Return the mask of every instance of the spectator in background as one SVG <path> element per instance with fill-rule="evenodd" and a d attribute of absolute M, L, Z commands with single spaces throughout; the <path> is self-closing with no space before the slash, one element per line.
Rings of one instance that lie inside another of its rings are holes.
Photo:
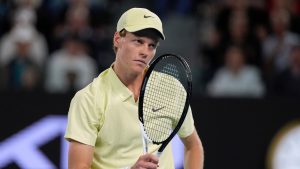
<path fill-rule="evenodd" d="M 52 54 L 49 59 L 46 71 L 46 82 L 45 87 L 48 92 L 60 93 L 73 92 L 78 90 L 89 83 L 96 76 L 97 70 L 96 64 L 94 60 L 87 54 L 86 49 L 86 45 L 84 41 L 79 37 L 75 35 L 68 35 L 64 41 L 62 48 Z"/>
<path fill-rule="evenodd" d="M 261 49 L 257 39 L 251 32 L 251 30 L 249 30 L 249 21 L 247 17 L 244 13 L 240 13 L 238 12 L 233 14 L 232 14 L 229 19 L 229 31 L 227 36 L 226 34 L 223 40 L 222 45 L 225 50 L 230 46 L 233 45 L 243 48 L 245 56 L 245 62 L 256 66 L 261 66 Z"/>
<path fill-rule="evenodd" d="M 87 54 L 95 60 L 99 66 L 98 67 L 100 71 L 108 65 L 102 65 L 107 63 L 107 58 L 112 58 L 113 54 L 111 48 L 111 38 L 107 32 L 105 28 L 101 29 L 97 29 L 97 31 L 91 26 L 90 21 L 90 12 L 86 5 L 74 4 L 74 6 L 70 6 L 67 11 L 65 21 L 63 24 L 57 26 L 54 31 L 54 34 L 52 43 L 53 51 L 57 50 L 61 45 L 63 41 L 65 36 L 69 36 L 66 34 L 72 34 L 77 36 L 85 41 L 86 45 L 86 50 Z M 109 57 L 107 57 L 108 52 L 106 51 L 111 51 Z M 107 40 L 109 36 L 109 41 Z M 78 1 L 81 2 L 82 0 Z"/>
<path fill-rule="evenodd" d="M 291 52 L 289 58 L 290 63 L 287 69 L 285 70 L 281 73 L 274 79 L 273 89 L 272 93 L 278 96 L 292 97 L 296 97 L 300 98 L 300 45 L 299 45 L 292 47 Z"/>
<path fill-rule="evenodd" d="M 55 26 L 53 33 L 52 40 L 50 40 L 51 47 L 51 51 L 57 50 L 61 45 L 62 41 L 66 34 L 70 33 L 80 37 L 80 38 L 85 40 L 87 44 L 88 49 L 87 51 L 89 55 L 97 61 L 100 67 L 102 67 L 102 61 L 104 60 L 102 56 L 106 54 L 107 50 L 112 51 L 111 48 L 111 37 L 108 31 L 109 23 L 110 15 L 103 9 L 98 5 L 92 6 L 93 3 L 86 0 L 70 0 L 65 8 L 66 12 L 64 12 L 64 18 L 65 20 L 61 23 Z M 113 56 L 113 53 L 111 52 L 111 56 Z M 113 34 L 113 32 L 110 33 Z"/>
<path fill-rule="evenodd" d="M 245 64 L 245 56 L 244 51 L 240 48 L 236 46 L 232 46 L 227 49 L 225 56 L 225 65 L 220 69 L 217 72 L 210 83 L 208 84 L 207 89 L 208 95 L 214 97 L 262 97 L 264 94 L 264 86 L 261 80 L 260 73 L 256 67 Z"/>
<path fill-rule="evenodd" d="M 34 91 L 40 89 L 41 82 L 41 78 L 42 71 L 40 66 L 31 56 L 30 50 L 33 43 L 34 38 L 32 30 L 29 28 L 26 27 L 18 29 L 14 33 L 14 45 L 15 52 L 11 54 L 10 59 L 8 63 L 4 65 L 4 71 L 6 79 L 5 81 L 6 85 L 6 89 L 10 91 Z"/>
<path fill-rule="evenodd" d="M 246 56 L 246 62 L 260 67 L 261 61 L 261 48 L 258 40 L 259 36 L 258 32 L 261 34 L 266 34 L 268 25 L 268 17 L 267 12 L 256 6 L 255 6 L 247 0 L 225 0 L 224 4 L 219 6 L 214 21 L 213 43 L 205 47 L 203 51 L 207 58 L 211 64 L 214 70 L 219 68 L 223 63 L 224 59 L 222 55 L 228 47 L 232 45 L 236 45 L 244 48 Z"/>
<path fill-rule="evenodd" d="M 207 83 L 215 72 L 223 65 L 224 61 L 224 57 L 223 53 L 231 46 L 239 46 L 244 52 L 244 59 L 247 64 L 251 64 L 255 66 L 260 67 L 262 63 L 261 54 L 261 47 L 256 37 L 253 37 L 249 29 L 249 22 L 248 18 L 245 13 L 237 12 L 230 15 L 228 28 L 228 32 L 220 37 L 217 32 L 212 38 L 212 43 L 203 47 L 204 60 L 208 65 L 208 70 L 206 70 L 208 77 L 204 77 L 204 83 Z"/>
<path fill-rule="evenodd" d="M 233 17 L 240 16 L 244 17 L 247 24 L 247 38 L 252 37 L 252 38 L 256 38 L 258 36 L 257 33 L 259 30 L 262 31 L 267 31 L 268 27 L 268 15 L 266 11 L 252 4 L 251 1 L 247 0 L 225 0 L 226 3 L 224 5 L 218 13 L 216 17 L 215 25 L 218 32 L 223 40 L 227 41 L 229 39 L 225 38 L 228 37 L 230 30 L 230 25 L 232 21 L 231 21 Z"/>
<path fill-rule="evenodd" d="M 50 45 L 50 51 L 52 52 L 61 46 L 56 44 L 56 37 L 62 29 L 67 23 L 67 18 L 71 10 L 76 9 L 83 8 L 87 10 L 89 14 L 88 21 L 92 29 L 101 29 L 106 26 L 110 24 L 111 20 L 111 10 L 115 9 L 115 7 L 112 7 L 111 4 L 117 1 L 101 0 L 42 0 L 40 7 L 37 9 L 38 17 L 37 27 L 45 34 Z M 82 17 L 86 17 L 85 14 L 82 14 Z"/>
<path fill-rule="evenodd" d="M 288 11 L 281 9 L 281 10 L 274 12 L 271 13 L 270 18 L 272 25 L 272 27 L 273 33 L 269 35 L 265 41 L 263 43 L 263 53 L 265 68 L 265 72 L 267 76 L 267 78 L 269 78 L 283 71 L 284 70 L 288 67 L 289 59 L 289 54 L 293 45 L 299 44 L 300 40 L 299 36 L 296 34 L 289 31 L 289 26 L 290 20 Z"/>
<path fill-rule="evenodd" d="M 290 22 L 289 27 L 292 33 L 293 32 L 299 34 L 300 34 L 300 1 L 298 0 L 268 0 L 268 3 L 269 13 L 273 13 L 277 12 L 281 10 L 287 10 L 290 16 Z"/>
<path fill-rule="evenodd" d="M 89 22 L 89 11 L 87 7 L 85 6 L 76 6 L 68 9 L 65 16 L 65 20 L 66 21 L 61 24 L 56 26 L 54 30 L 54 37 L 53 35 L 54 40 L 52 46 L 54 46 L 54 50 L 58 49 L 61 45 L 62 44 L 64 39 L 67 34 L 72 34 L 77 36 L 83 39 L 87 40 L 87 42 L 89 42 L 93 40 L 93 30 L 90 25 Z"/>
<path fill-rule="evenodd" d="M 4 65 L 8 63 L 14 58 L 11 57 L 15 56 L 17 49 L 16 50 L 15 40 L 18 39 L 19 33 L 22 29 L 26 30 L 31 37 L 32 38 L 30 47 L 29 52 L 29 57 L 37 64 L 41 67 L 43 66 L 44 62 L 45 59 L 48 54 L 48 47 L 45 39 L 44 36 L 37 31 L 34 25 L 36 18 L 35 12 L 32 9 L 28 8 L 20 8 L 15 11 L 15 14 L 13 20 L 13 25 L 12 29 L 1 38 L 0 45 L 0 64 Z"/>

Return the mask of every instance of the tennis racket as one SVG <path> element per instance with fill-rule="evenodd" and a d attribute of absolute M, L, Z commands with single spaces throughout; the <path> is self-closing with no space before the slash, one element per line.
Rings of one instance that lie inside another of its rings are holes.
<path fill-rule="evenodd" d="M 187 113 L 191 94 L 192 82 L 192 78 L 191 71 L 186 61 L 180 56 L 172 54 L 166 54 L 160 56 L 151 63 L 145 75 L 140 92 L 138 112 L 142 133 L 144 153 L 148 153 L 148 143 L 160 145 L 157 155 L 159 157 L 165 148 L 179 130 L 182 125 Z"/>

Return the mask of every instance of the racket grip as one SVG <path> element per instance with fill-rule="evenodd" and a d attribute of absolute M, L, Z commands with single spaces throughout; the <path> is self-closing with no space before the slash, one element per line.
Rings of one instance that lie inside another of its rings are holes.
<path fill-rule="evenodd" d="M 157 156 L 159 159 L 161 155 L 163 153 L 158 151 L 159 152 L 157 152 Z"/>
<path fill-rule="evenodd" d="M 142 123 L 140 121 L 140 125 L 142 136 L 143 150 L 144 155 L 145 154 L 148 153 L 148 141 L 146 137 L 145 131 Z"/>

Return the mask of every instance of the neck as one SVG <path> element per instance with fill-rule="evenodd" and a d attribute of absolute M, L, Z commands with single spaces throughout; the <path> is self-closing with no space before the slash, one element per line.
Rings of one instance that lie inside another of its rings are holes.
<path fill-rule="evenodd" d="M 144 75 L 143 73 L 139 74 L 136 74 L 128 71 L 124 69 L 116 64 L 117 65 L 113 65 L 113 69 L 120 80 L 133 94 L 136 102 L 138 98 L 140 93 L 140 90 Z"/>

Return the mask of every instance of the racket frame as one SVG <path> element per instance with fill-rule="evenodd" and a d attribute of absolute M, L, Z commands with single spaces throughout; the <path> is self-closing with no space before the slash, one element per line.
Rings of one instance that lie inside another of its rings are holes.
<path fill-rule="evenodd" d="M 152 72 L 156 64 L 162 60 L 167 58 L 169 57 L 173 57 L 177 58 L 185 69 L 185 73 L 187 77 L 187 87 L 186 91 L 187 95 L 184 107 L 183 112 L 178 122 L 178 123 L 169 136 L 166 140 L 159 142 L 153 141 L 151 140 L 152 143 L 157 145 L 161 144 L 160 148 L 158 150 L 158 154 L 160 154 L 172 139 L 177 133 L 182 125 L 187 114 L 189 106 L 192 89 L 192 74 L 189 66 L 185 59 L 180 56 L 173 54 L 165 54 L 156 58 L 150 65 L 144 77 L 140 92 L 138 110 L 139 119 L 142 124 L 144 134 L 144 138 L 145 136 L 148 141 L 150 139 L 147 135 L 147 133 L 144 128 L 143 109 L 144 96 L 147 83 Z"/>

